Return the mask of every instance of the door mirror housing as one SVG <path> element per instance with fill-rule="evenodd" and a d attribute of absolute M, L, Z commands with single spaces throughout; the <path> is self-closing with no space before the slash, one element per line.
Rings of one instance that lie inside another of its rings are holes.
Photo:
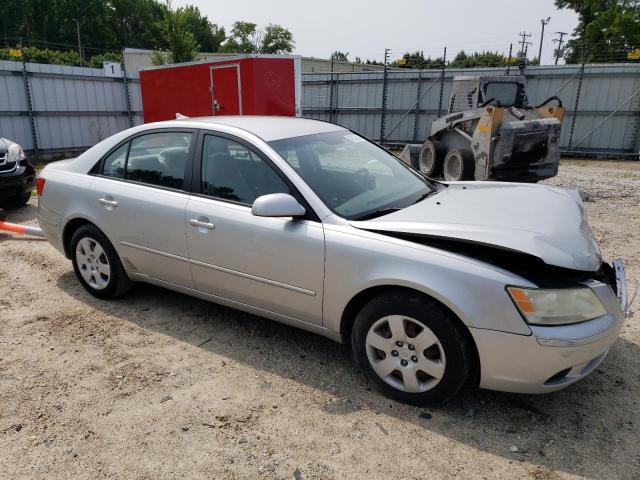
<path fill-rule="evenodd" d="M 282 193 L 275 193 L 258 197 L 254 202 L 252 206 L 252 213 L 254 216 L 267 217 L 297 217 L 305 215 L 306 211 L 304 207 L 291 195 Z"/>

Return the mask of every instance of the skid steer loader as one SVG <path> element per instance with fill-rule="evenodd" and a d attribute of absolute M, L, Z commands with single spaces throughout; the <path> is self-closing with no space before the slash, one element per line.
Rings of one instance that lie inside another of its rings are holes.
<path fill-rule="evenodd" d="M 559 147 L 560 130 L 565 111 L 559 98 L 554 96 L 534 108 L 528 104 L 524 75 L 483 77 L 475 76 L 455 76 L 447 115 L 434 120 L 431 125 L 427 142 L 421 145 L 407 145 L 399 157 L 429 177 L 443 177 L 448 181 L 471 180 L 491 180 L 533 182 L 555 176 L 558 170 L 560 156 Z"/>

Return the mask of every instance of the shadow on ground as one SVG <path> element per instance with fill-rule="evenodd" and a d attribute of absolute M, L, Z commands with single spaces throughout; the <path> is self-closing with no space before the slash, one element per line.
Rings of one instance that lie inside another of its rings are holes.
<path fill-rule="evenodd" d="M 73 273 L 69 272 L 58 278 L 58 286 L 66 293 L 80 298 L 94 308 L 152 331 L 158 332 L 260 370 L 334 394 L 337 400 L 319 407 L 333 415 L 347 415 L 357 410 L 368 409 L 429 430 L 482 451 L 506 458 L 512 462 L 527 461 L 542 467 L 590 477 L 601 477 L 603 472 L 623 461 L 630 462 L 635 470 L 640 462 L 638 455 L 637 415 L 640 392 L 639 372 L 640 346 L 621 338 L 617 341 L 605 362 L 588 378 L 562 391 L 541 396 L 508 394 L 467 388 L 445 406 L 429 408 L 411 407 L 389 400 L 368 387 L 365 378 L 356 368 L 348 348 L 316 335 L 264 319 L 149 285 L 140 285 L 124 299 L 106 303 L 91 297 L 78 285 Z M 606 425 L 600 418 L 605 409 L 613 410 L 615 423 Z M 123 319 L 123 306 L 133 314 Z M 509 449 L 516 445 L 519 451 L 515 453 Z"/>

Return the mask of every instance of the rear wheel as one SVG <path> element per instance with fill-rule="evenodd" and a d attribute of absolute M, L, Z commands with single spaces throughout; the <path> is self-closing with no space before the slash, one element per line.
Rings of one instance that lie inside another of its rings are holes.
<path fill-rule="evenodd" d="M 427 141 L 421 148 L 419 156 L 419 168 L 422 174 L 428 177 L 435 177 L 441 175 L 443 166 L 443 163 L 446 151 L 445 145 L 438 141 Z"/>
<path fill-rule="evenodd" d="M 83 287 L 91 294 L 102 299 L 111 299 L 122 295 L 132 289 L 133 283 L 126 275 L 116 251 L 104 234 L 94 225 L 84 225 L 74 232 L 71 242 L 72 261 L 76 275 Z"/>
<path fill-rule="evenodd" d="M 417 405 L 441 403 L 455 395 L 468 380 L 472 359 L 467 339 L 461 330 L 458 320 L 438 303 L 427 297 L 403 293 L 396 293 L 374 298 L 363 308 L 356 318 L 352 334 L 352 345 L 356 363 L 374 385 L 386 395 L 400 401 Z"/>
<path fill-rule="evenodd" d="M 444 179 L 448 181 L 474 180 L 475 162 L 473 154 L 470 150 L 454 148 L 448 151 L 444 160 Z"/>

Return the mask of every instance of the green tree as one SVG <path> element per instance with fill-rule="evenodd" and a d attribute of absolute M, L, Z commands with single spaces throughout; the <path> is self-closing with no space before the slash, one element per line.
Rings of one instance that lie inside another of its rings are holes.
<path fill-rule="evenodd" d="M 249 22 L 236 21 L 233 25 L 230 33 L 222 48 L 222 51 L 233 53 L 265 53 L 269 54 L 278 53 L 292 53 L 294 46 L 293 36 L 290 31 L 278 25 L 270 24 L 264 29 L 259 29 L 257 24 Z"/>
<path fill-rule="evenodd" d="M 182 9 L 185 19 L 187 28 L 194 36 L 202 51 L 211 52 L 218 52 L 226 37 L 225 29 L 209 21 L 208 16 L 203 16 L 197 6 L 187 5 Z"/>
<path fill-rule="evenodd" d="M 334 51 L 331 56 L 331 57 L 334 61 L 347 62 L 349 61 L 348 57 L 350 52 Z"/>
<path fill-rule="evenodd" d="M 157 52 L 152 58 L 152 63 L 156 64 L 163 63 L 175 63 L 192 61 L 196 59 L 200 48 L 193 33 L 188 28 L 188 24 L 189 14 L 184 7 L 172 10 L 169 2 L 167 2 L 167 9 L 162 27 L 163 35 L 167 45 L 167 52 Z"/>
<path fill-rule="evenodd" d="M 260 34 L 257 28 L 257 24 L 249 22 L 236 21 L 233 25 L 229 36 L 223 46 L 223 51 L 233 53 L 257 53 L 259 50 L 260 38 Z"/>
<path fill-rule="evenodd" d="M 260 53 L 269 54 L 277 54 L 292 53 L 294 46 L 293 36 L 290 31 L 279 25 L 270 24 L 265 28 L 260 47 Z"/>
<path fill-rule="evenodd" d="M 475 52 L 469 56 L 464 50 L 461 50 L 449 64 L 450 67 L 455 68 L 471 68 L 494 67 L 498 67 L 505 66 L 509 63 L 509 59 L 503 54 L 496 52 L 485 51 L 481 52 Z"/>
<path fill-rule="evenodd" d="M 442 67 L 442 58 L 431 59 L 431 57 L 425 58 L 423 52 L 417 52 L 406 53 L 398 60 L 392 62 L 392 66 L 401 68 L 416 69 L 437 69 Z"/>
<path fill-rule="evenodd" d="M 574 32 L 574 38 L 567 42 L 565 53 L 565 60 L 569 63 L 578 63 L 582 61 L 584 48 L 584 59 L 586 63 L 607 62 L 624 62 L 629 61 L 627 55 L 631 52 L 640 47 L 640 1 L 636 0 L 555 0 L 556 7 L 572 9 L 578 14 L 579 23 Z"/>

